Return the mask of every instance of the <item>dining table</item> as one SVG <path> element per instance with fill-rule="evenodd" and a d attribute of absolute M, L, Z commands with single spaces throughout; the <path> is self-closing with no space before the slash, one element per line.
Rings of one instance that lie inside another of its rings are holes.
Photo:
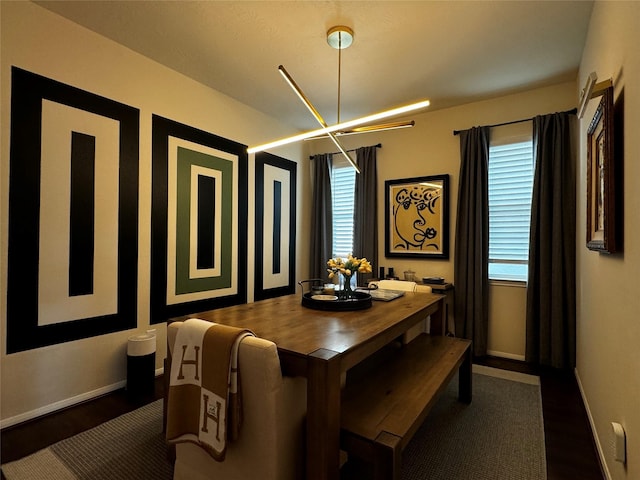
<path fill-rule="evenodd" d="M 445 296 L 427 292 L 407 292 L 392 301 L 373 301 L 369 308 L 351 311 L 315 309 L 302 305 L 300 294 L 293 294 L 171 318 L 168 323 L 196 318 L 230 326 L 250 329 L 256 336 L 273 341 L 277 346 L 283 374 L 289 376 L 302 376 L 307 378 L 306 478 L 315 480 L 338 479 L 340 475 L 340 422 L 341 380 L 348 370 L 413 329 L 430 316 L 430 334 L 436 335 L 445 333 L 443 316 Z"/>

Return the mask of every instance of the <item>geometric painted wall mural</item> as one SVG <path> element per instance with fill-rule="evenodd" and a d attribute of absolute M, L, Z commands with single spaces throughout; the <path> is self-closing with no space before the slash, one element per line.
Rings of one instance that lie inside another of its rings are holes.
<path fill-rule="evenodd" d="M 254 298 L 257 300 L 295 293 L 296 249 L 296 201 L 297 163 L 266 153 L 257 153 L 255 159 L 255 181 L 256 187 L 255 210 L 255 242 L 256 246 L 255 261 L 255 285 Z"/>
<path fill-rule="evenodd" d="M 137 327 L 137 306 L 139 110 L 111 100 L 12 66 L 12 78 L 9 193 L 7 324 L 7 354 Z"/>
<path fill-rule="evenodd" d="M 152 120 L 152 169 L 151 294 L 151 323 L 161 323 L 172 317 L 246 302 L 247 234 L 247 159 L 246 146 L 180 123 L 155 115 Z"/>

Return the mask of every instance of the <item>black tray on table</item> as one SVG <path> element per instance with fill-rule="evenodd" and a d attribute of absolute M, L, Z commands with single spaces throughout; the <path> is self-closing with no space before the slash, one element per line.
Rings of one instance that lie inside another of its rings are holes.
<path fill-rule="evenodd" d="M 368 293 L 357 290 L 353 292 L 354 297 L 349 299 L 341 299 L 337 296 L 331 295 L 319 294 L 312 291 L 308 292 L 302 294 L 302 306 L 313 309 L 328 311 L 350 311 L 366 309 L 371 307 L 372 303 L 372 296 Z M 301 281 L 299 283 L 304 290 L 303 283 L 318 281 L 323 281 L 320 279 L 315 279 L 311 280 Z"/>

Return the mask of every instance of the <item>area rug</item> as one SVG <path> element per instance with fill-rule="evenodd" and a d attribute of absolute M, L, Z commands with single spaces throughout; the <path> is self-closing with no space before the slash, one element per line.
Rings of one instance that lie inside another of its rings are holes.
<path fill-rule="evenodd" d="M 468 406 L 457 401 L 457 378 L 453 380 L 403 453 L 402 480 L 484 480 L 545 480 L 546 466 L 540 387 L 526 375 L 515 380 L 495 377 L 486 374 L 506 375 L 490 369 L 479 370 L 474 366 L 472 403 Z M 168 480 L 172 478 L 172 467 L 166 458 L 166 451 L 162 430 L 162 401 L 159 400 L 17 461 L 2 465 L 2 471 L 8 480 Z"/>
<path fill-rule="evenodd" d="M 30 456 L 1 466 L 7 480 L 170 480 L 173 476 L 173 468 L 166 458 L 166 450 L 162 428 L 162 399 L 116 418 L 89 430 L 59 442 Z"/>
<path fill-rule="evenodd" d="M 546 461 L 541 396 L 538 378 L 531 376 L 474 366 L 473 383 L 473 400 L 468 406 L 457 401 L 457 377 L 449 386 L 404 451 L 402 475 L 402 480 L 496 480 L 546 480 Z"/>

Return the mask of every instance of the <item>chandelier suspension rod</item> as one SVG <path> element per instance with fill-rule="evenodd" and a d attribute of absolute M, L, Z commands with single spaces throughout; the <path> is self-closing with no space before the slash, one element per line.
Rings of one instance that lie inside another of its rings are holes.
<path fill-rule="evenodd" d="M 337 112 L 337 119 L 336 123 L 340 123 L 340 115 L 341 93 L 341 63 L 342 41 L 342 34 L 340 31 L 338 38 L 338 77 Z"/>

